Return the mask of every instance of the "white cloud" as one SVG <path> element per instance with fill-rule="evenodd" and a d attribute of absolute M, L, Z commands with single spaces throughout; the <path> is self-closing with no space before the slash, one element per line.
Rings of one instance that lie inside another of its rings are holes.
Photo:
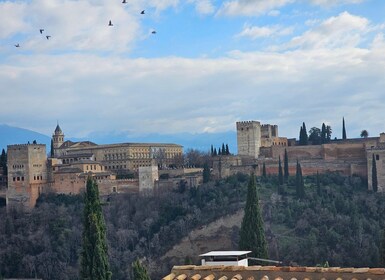
<path fill-rule="evenodd" d="M 316 48 L 329 48 L 352 47 L 356 47 L 363 41 L 365 36 L 371 29 L 369 22 L 366 18 L 349 14 L 348 12 L 344 12 L 336 16 L 328 19 L 301 35 L 293 38 L 287 45 L 288 48 L 294 48 L 298 47 L 311 49 Z"/>
<path fill-rule="evenodd" d="M 256 26 L 250 26 L 246 25 L 242 31 L 238 34 L 237 33 L 236 37 L 248 37 L 252 39 L 255 39 L 263 37 L 273 37 L 287 35 L 291 34 L 293 32 L 293 28 L 291 27 L 287 27 L 285 28 L 277 25 L 271 26 L 264 26 L 260 27 Z"/>
<path fill-rule="evenodd" d="M 364 0 L 310 0 L 311 3 L 316 5 L 329 7 L 334 6 L 346 4 L 356 4 L 366 1 Z"/>
<path fill-rule="evenodd" d="M 195 8 L 198 13 L 201 14 L 210 14 L 214 13 L 215 9 L 215 7 L 211 0 L 188 0 L 189 3 L 191 3 L 195 4 Z"/>
<path fill-rule="evenodd" d="M 224 15 L 235 16 L 239 15 L 252 16 L 263 14 L 275 9 L 286 5 L 295 1 L 296 0 L 233 0 L 229 1 L 225 1 L 220 8 L 218 12 L 219 15 Z"/>

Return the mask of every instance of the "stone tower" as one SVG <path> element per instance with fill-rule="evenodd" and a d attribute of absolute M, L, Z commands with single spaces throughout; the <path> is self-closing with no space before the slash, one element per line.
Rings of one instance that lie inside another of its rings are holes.
<path fill-rule="evenodd" d="M 245 156 L 250 156 L 254 158 L 258 158 L 259 154 L 259 150 L 261 146 L 261 126 L 260 122 L 256 121 L 244 121 L 236 123 L 237 133 L 237 141 L 238 155 Z"/>
<path fill-rule="evenodd" d="M 47 169 L 46 160 L 47 162 L 46 147 L 44 144 L 23 144 L 21 145 L 8 145 L 7 150 L 8 181 L 7 198 L 7 206 L 23 206 L 27 208 L 30 208 L 34 206 L 39 195 L 47 185 Z"/>
<path fill-rule="evenodd" d="M 53 146 L 54 156 L 58 156 L 57 154 L 57 150 L 64 142 L 64 134 L 61 129 L 58 123 L 57 126 L 52 136 L 52 142 Z"/>

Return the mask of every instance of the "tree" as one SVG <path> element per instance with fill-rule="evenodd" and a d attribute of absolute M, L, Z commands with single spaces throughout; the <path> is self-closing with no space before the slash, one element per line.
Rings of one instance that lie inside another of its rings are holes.
<path fill-rule="evenodd" d="M 53 143 L 53 139 L 51 139 L 50 153 L 50 157 L 54 157 L 54 150 Z"/>
<path fill-rule="evenodd" d="M 329 143 L 331 140 L 332 129 L 330 125 L 327 125 L 326 128 L 326 143 Z"/>
<path fill-rule="evenodd" d="M 150 280 L 150 278 L 148 275 L 146 268 L 142 265 L 138 259 L 132 264 L 133 275 L 133 279 L 138 280 Z"/>
<path fill-rule="evenodd" d="M 81 265 L 80 270 L 80 278 L 90 280 L 110 280 L 112 274 L 109 267 L 106 236 L 106 227 L 99 197 L 99 192 L 97 183 L 90 177 L 87 178 L 86 190 L 84 198 L 83 223 L 84 225 L 82 237 Z"/>
<path fill-rule="evenodd" d="M 280 155 L 279 157 L 278 172 L 278 177 L 279 185 L 282 186 L 284 182 L 282 167 Z M 281 193 L 282 193 L 282 190 L 278 191 Z"/>
<path fill-rule="evenodd" d="M 213 156 L 217 156 L 217 151 L 215 147 L 214 149 Z"/>
<path fill-rule="evenodd" d="M 319 174 L 318 170 L 317 169 L 316 179 L 317 193 L 320 197 L 321 193 L 322 195 L 321 188 Z"/>
<path fill-rule="evenodd" d="M 342 139 L 345 140 L 347 139 L 346 132 L 345 123 L 344 116 L 343 118 L 343 122 L 342 135 Z"/>
<path fill-rule="evenodd" d="M 304 183 L 303 179 L 301 166 L 297 159 L 296 172 L 296 194 L 299 199 L 300 199 L 304 198 L 305 194 L 304 189 Z"/>
<path fill-rule="evenodd" d="M 265 162 L 263 163 L 262 172 L 262 177 L 265 178 L 267 177 L 266 168 Z"/>
<path fill-rule="evenodd" d="M 300 130 L 299 146 L 300 145 L 308 145 L 308 137 L 305 123 L 303 121 L 303 124 Z"/>
<path fill-rule="evenodd" d="M 327 143 L 326 128 L 326 127 L 325 123 L 322 123 L 321 132 L 321 144 Z"/>
<path fill-rule="evenodd" d="M 225 145 L 226 144 L 222 143 L 222 150 L 221 148 L 222 152 L 222 155 L 226 155 Z"/>
<path fill-rule="evenodd" d="M 312 142 L 313 145 L 317 145 L 321 144 L 322 140 L 321 137 L 321 131 L 320 129 L 316 127 L 312 127 L 309 131 L 309 135 L 308 140 Z"/>
<path fill-rule="evenodd" d="M 372 162 L 372 190 L 375 192 L 377 192 L 378 188 L 377 171 L 375 155 L 373 153 Z"/>
<path fill-rule="evenodd" d="M 3 175 L 7 175 L 7 155 L 4 149 L 2 149 L 2 152 L 0 158 L 0 167 L 4 168 L 3 169 Z"/>
<path fill-rule="evenodd" d="M 222 155 L 222 151 L 221 148 L 218 148 L 218 155 Z"/>
<path fill-rule="evenodd" d="M 225 150 L 225 154 L 228 155 L 230 154 L 228 144 L 226 144 Z"/>
<path fill-rule="evenodd" d="M 286 183 L 289 177 L 289 171 L 288 156 L 287 151 L 285 148 L 284 159 L 284 178 Z"/>
<path fill-rule="evenodd" d="M 209 166 L 207 162 L 206 161 L 203 167 L 203 183 L 205 183 L 209 182 L 210 178 L 210 170 Z"/>
<path fill-rule="evenodd" d="M 212 157 L 214 153 L 214 149 L 212 144 L 211 146 L 210 154 Z"/>
<path fill-rule="evenodd" d="M 367 130 L 362 130 L 360 134 L 360 137 L 362 138 L 366 138 L 370 135 L 369 134 Z"/>
<path fill-rule="evenodd" d="M 268 258 L 267 243 L 265 237 L 264 229 L 264 225 L 261 213 L 259 206 L 259 198 L 256 186 L 256 182 L 254 174 L 252 174 L 249 181 L 247 193 L 247 198 L 245 208 L 244 215 L 241 226 L 239 246 L 240 250 L 251 250 L 252 252 L 251 256 L 259 258 Z"/>

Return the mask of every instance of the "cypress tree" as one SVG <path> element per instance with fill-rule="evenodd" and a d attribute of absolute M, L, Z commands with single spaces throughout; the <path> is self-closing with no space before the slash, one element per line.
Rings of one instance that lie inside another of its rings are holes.
<path fill-rule="evenodd" d="M 321 144 L 323 144 L 327 142 L 326 129 L 325 123 L 322 123 L 321 134 Z"/>
<path fill-rule="evenodd" d="M 209 182 L 210 178 L 210 169 L 207 162 L 205 162 L 203 168 L 203 183 L 205 183 Z"/>
<path fill-rule="evenodd" d="M 217 151 L 215 147 L 214 149 L 213 156 L 217 156 Z"/>
<path fill-rule="evenodd" d="M 214 154 L 214 149 L 212 144 L 211 146 L 211 156 L 215 155 Z"/>
<path fill-rule="evenodd" d="M 283 185 L 284 181 L 282 168 L 281 159 L 279 155 L 278 170 L 278 177 L 279 185 Z"/>
<path fill-rule="evenodd" d="M 379 191 L 378 190 L 378 185 L 377 174 L 376 161 L 375 156 L 373 153 L 372 160 L 372 190 L 375 192 Z"/>
<path fill-rule="evenodd" d="M 151 280 L 149 276 L 148 275 L 146 268 L 142 265 L 138 259 L 132 264 L 133 274 L 133 279 L 138 280 Z"/>
<path fill-rule="evenodd" d="M 296 194 L 299 199 L 305 198 L 304 197 L 305 194 L 304 189 L 304 184 L 301 167 L 301 166 L 297 159 L 296 172 Z"/>
<path fill-rule="evenodd" d="M 301 125 L 300 129 L 299 138 L 299 145 L 303 145 L 303 128 Z"/>
<path fill-rule="evenodd" d="M 265 178 L 267 177 L 266 170 L 266 166 L 264 161 L 262 171 L 262 177 Z"/>
<path fill-rule="evenodd" d="M 303 122 L 302 131 L 303 129 L 303 145 L 308 145 L 308 136 L 306 128 L 305 122 Z"/>
<path fill-rule="evenodd" d="M 51 139 L 50 155 L 50 157 L 54 157 L 54 150 L 53 143 L 53 139 Z"/>
<path fill-rule="evenodd" d="M 284 176 L 285 182 L 287 182 L 289 177 L 289 171 L 288 156 L 287 151 L 285 148 L 284 159 Z"/>
<path fill-rule="evenodd" d="M 0 167 L 4 168 L 3 169 L 3 175 L 7 175 L 7 155 L 4 149 L 2 149 L 2 152 L 0 158 Z"/>
<path fill-rule="evenodd" d="M 259 258 L 268 258 L 267 243 L 265 237 L 263 221 L 262 215 L 259 206 L 259 198 L 256 186 L 256 182 L 254 174 L 252 174 L 248 185 L 247 198 L 244 215 L 241 226 L 240 234 L 239 249 L 242 250 L 251 250 L 252 252 L 251 256 Z"/>
<path fill-rule="evenodd" d="M 222 143 L 222 155 L 226 155 L 226 152 L 224 143 Z"/>
<path fill-rule="evenodd" d="M 222 155 L 222 153 L 221 148 L 218 148 L 218 155 Z"/>
<path fill-rule="evenodd" d="M 90 177 L 88 177 L 87 182 L 85 196 L 85 201 L 83 213 L 83 223 L 84 225 L 82 237 L 81 265 L 80 270 L 80 279 L 87 280 L 107 280 L 111 279 L 111 272 L 109 267 L 106 236 L 106 227 L 99 197 L 99 192 L 97 183 Z"/>
<path fill-rule="evenodd" d="M 226 150 L 225 154 L 226 152 L 226 155 L 229 155 L 230 154 L 228 144 L 226 144 L 225 152 Z"/>
<path fill-rule="evenodd" d="M 347 139 L 345 125 L 345 121 L 343 116 L 343 124 L 342 135 L 342 139 L 346 140 Z"/>

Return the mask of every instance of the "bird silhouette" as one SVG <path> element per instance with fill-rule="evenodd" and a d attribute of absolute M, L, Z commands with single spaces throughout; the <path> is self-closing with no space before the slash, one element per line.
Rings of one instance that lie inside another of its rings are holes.
<path fill-rule="evenodd" d="M 19 48 L 21 46 L 19 44 L 15 44 L 15 47 Z"/>
<path fill-rule="evenodd" d="M 155 34 L 156 34 L 156 31 L 154 30 L 150 33 Z"/>
<path fill-rule="evenodd" d="M 123 0 L 122 2 L 123 4 L 127 3 L 126 0 Z"/>
<path fill-rule="evenodd" d="M 143 10 L 142 9 L 141 14 L 145 14 L 145 10 Z"/>
<path fill-rule="evenodd" d="M 49 40 L 51 36 L 49 34 L 48 36 L 47 34 L 46 39 Z"/>
<path fill-rule="evenodd" d="M 108 26 L 113 26 L 112 21 L 110 19 Z"/>
<path fill-rule="evenodd" d="M 39 30 L 41 34 L 43 33 L 44 29 L 41 29 Z"/>

